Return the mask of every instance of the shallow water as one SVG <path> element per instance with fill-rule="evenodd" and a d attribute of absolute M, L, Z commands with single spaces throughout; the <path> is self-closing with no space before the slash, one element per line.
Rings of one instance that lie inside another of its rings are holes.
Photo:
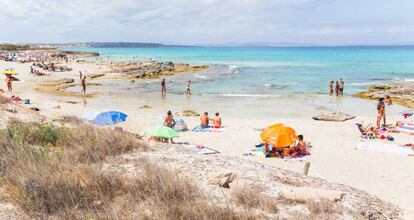
<path fill-rule="evenodd" d="M 211 65 L 211 70 L 179 77 L 169 83 L 170 92 L 179 94 L 185 92 L 185 80 L 192 79 L 193 93 L 205 95 L 238 96 L 257 96 L 261 95 L 272 96 L 307 93 L 319 93 L 324 94 L 328 93 L 328 85 L 330 80 L 338 80 L 342 77 L 345 81 L 345 93 L 353 94 L 364 89 L 367 85 L 392 81 L 414 81 L 414 47 L 408 46 L 402 47 L 331 47 L 287 48 L 222 48 L 200 47 L 156 48 L 69 48 L 73 50 L 82 50 L 99 52 L 105 60 L 149 60 L 183 62 L 195 65 Z M 150 83 L 141 85 L 148 89 L 155 91 L 159 89 L 159 82 Z"/>

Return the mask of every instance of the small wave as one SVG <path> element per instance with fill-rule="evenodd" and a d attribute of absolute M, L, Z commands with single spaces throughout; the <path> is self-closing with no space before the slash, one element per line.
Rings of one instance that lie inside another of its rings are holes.
<path fill-rule="evenodd" d="M 224 93 L 222 94 L 208 94 L 210 95 L 226 97 L 245 97 L 262 98 L 272 98 L 283 97 L 280 95 L 274 95 L 257 94 L 240 94 L 228 93 Z"/>
<path fill-rule="evenodd" d="M 412 79 L 409 78 L 404 79 L 405 82 L 414 82 L 414 79 L 410 78 Z"/>
<path fill-rule="evenodd" d="M 203 79 L 209 79 L 209 77 L 196 74 L 194 74 L 195 77 Z"/>
<path fill-rule="evenodd" d="M 230 65 L 228 70 L 230 73 L 234 73 L 237 74 L 238 72 L 237 68 L 238 70 L 238 66 L 236 65 Z"/>
<path fill-rule="evenodd" d="M 375 83 L 373 82 L 363 82 L 359 83 L 353 83 L 347 84 L 350 86 L 360 86 L 371 85 Z"/>

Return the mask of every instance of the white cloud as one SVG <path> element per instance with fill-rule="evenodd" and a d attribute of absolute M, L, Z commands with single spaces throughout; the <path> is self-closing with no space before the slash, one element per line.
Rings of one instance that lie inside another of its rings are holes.
<path fill-rule="evenodd" d="M 358 21 L 352 13 L 356 12 L 353 4 L 361 4 L 354 0 L 339 0 L 335 1 L 319 0 L 190 0 L 65 0 L 0 0 L 0 41 L 82 41 L 132 41 L 184 43 L 208 43 L 236 41 L 240 42 L 249 41 L 284 42 L 291 41 L 306 42 L 319 36 L 352 36 L 362 34 L 368 35 L 383 34 L 398 34 L 407 33 L 413 38 L 413 26 L 405 24 L 401 25 L 388 25 L 375 24 L 374 27 L 355 25 Z M 360 12 L 360 20 L 376 21 L 385 17 L 379 12 L 374 11 L 370 14 Z M 395 14 L 396 20 L 400 18 L 407 20 L 407 13 Z M 7 27 L 7 32 L 14 35 L 12 39 L 7 35 L 1 34 Z M 350 24 L 334 25 L 350 19 Z M 350 1 L 348 9 L 343 5 Z M 328 21 L 332 21 L 330 25 L 323 25 Z M 410 0 L 396 0 L 408 2 Z"/>

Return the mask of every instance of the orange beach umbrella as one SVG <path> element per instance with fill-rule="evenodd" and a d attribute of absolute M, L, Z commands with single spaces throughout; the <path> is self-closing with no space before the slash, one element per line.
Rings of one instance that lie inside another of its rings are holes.
<path fill-rule="evenodd" d="M 283 124 L 279 123 L 279 124 L 272 125 L 263 130 L 263 131 L 260 135 L 262 141 L 275 147 L 286 147 L 292 145 L 298 138 L 294 129 L 286 126 Z"/>

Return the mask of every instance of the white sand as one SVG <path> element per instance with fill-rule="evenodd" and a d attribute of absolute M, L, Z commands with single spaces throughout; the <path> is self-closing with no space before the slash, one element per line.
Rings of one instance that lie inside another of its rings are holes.
<path fill-rule="evenodd" d="M 83 72 L 96 73 L 100 70 L 92 65 L 86 67 L 76 63 L 69 64 L 74 70 L 69 73 L 57 73 L 50 76 L 34 77 L 28 75 L 30 64 L 19 64 L 0 61 L 0 71 L 9 66 L 15 67 L 20 73 L 17 77 L 23 81 L 14 83 L 15 94 L 23 98 L 30 98 L 34 106 L 39 107 L 44 115 L 51 117 L 73 114 L 79 116 L 88 110 L 109 109 L 114 109 L 123 111 L 129 115 L 127 122 L 122 125 L 126 129 L 142 134 L 144 129 L 159 123 L 158 116 L 170 109 L 175 112 L 190 108 L 198 111 L 221 112 L 224 119 L 225 132 L 219 133 L 206 133 L 184 132 L 176 141 L 183 141 L 207 146 L 215 149 L 226 155 L 245 157 L 242 153 L 250 151 L 260 141 L 257 130 L 271 124 L 281 122 L 294 128 L 299 133 L 304 135 L 305 139 L 312 142 L 312 155 L 307 159 L 311 164 L 310 175 L 323 178 L 329 181 L 349 185 L 375 195 L 384 200 L 394 203 L 403 208 L 407 219 L 414 219 L 414 171 L 414 157 L 397 155 L 356 149 L 360 140 L 359 133 L 354 123 L 360 121 L 375 122 L 375 102 L 356 99 L 347 97 L 341 102 L 311 98 L 307 97 L 302 103 L 298 97 L 294 102 L 288 99 L 274 100 L 281 105 L 276 105 L 264 111 L 259 110 L 255 112 L 252 105 L 234 107 L 236 98 L 229 101 L 222 101 L 218 103 L 197 103 L 197 98 L 181 104 L 173 100 L 173 95 L 159 101 L 159 97 L 152 101 L 137 94 L 136 98 L 115 96 L 100 96 L 96 98 L 85 100 L 77 98 L 59 97 L 39 93 L 33 90 L 34 86 L 40 82 L 67 77 L 78 79 L 78 70 L 82 68 Z M 344 122 L 323 122 L 311 120 L 311 115 L 319 109 L 323 109 L 324 103 L 331 103 L 328 109 L 339 108 L 358 114 L 355 120 Z M 305 162 L 272 158 L 268 159 L 257 156 L 247 158 L 267 165 L 283 168 L 301 173 Z M 401 118 L 396 114 L 404 108 L 396 105 L 387 109 L 389 116 L 389 123 Z M 395 136 L 397 144 L 414 143 L 414 137 L 400 134 Z M 198 125 L 198 118 L 184 117 L 190 128 Z M 139 109 L 144 104 L 151 104 L 153 109 Z M 267 105 L 256 100 L 252 103 L 258 106 Z M 67 100 L 80 102 L 77 104 L 67 104 Z M 358 109 L 351 108 L 352 103 L 357 103 Z M 54 109 L 58 104 L 61 109 Z M 5 89 L 5 83 L 0 87 Z M 5 76 L 0 76 L 3 81 Z"/>

